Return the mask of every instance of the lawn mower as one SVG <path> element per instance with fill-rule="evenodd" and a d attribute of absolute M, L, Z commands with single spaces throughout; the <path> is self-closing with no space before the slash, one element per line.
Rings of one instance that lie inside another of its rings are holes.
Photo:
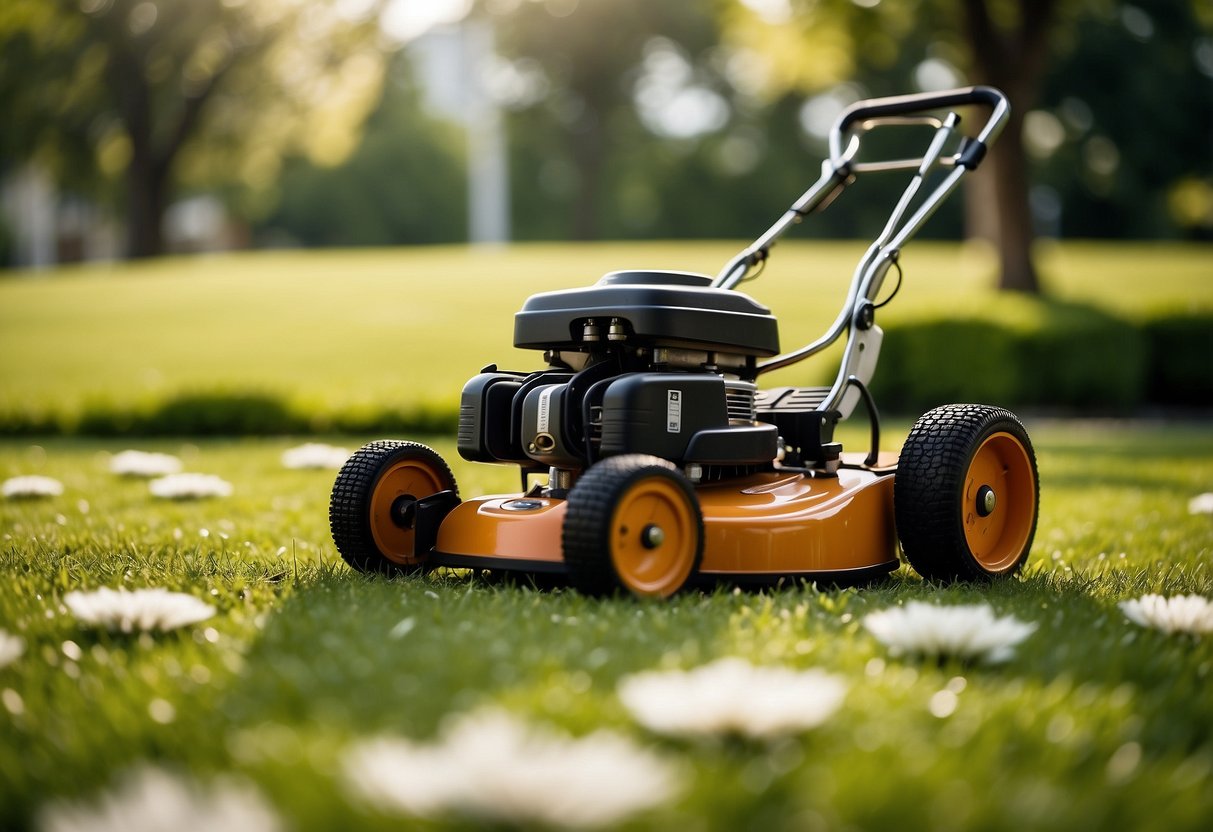
<path fill-rule="evenodd" d="M 353 568 L 366 572 L 409 573 L 444 567 L 558 577 L 585 593 L 666 597 L 693 582 L 772 582 L 794 578 L 840 584 L 870 582 L 899 566 L 898 548 L 917 573 L 932 581 L 986 581 L 1015 573 L 1030 551 L 1038 514 L 1038 479 L 1033 447 L 1021 421 L 1003 408 L 972 404 L 945 405 L 918 419 L 898 455 L 879 451 L 879 414 L 868 388 L 883 339 L 875 320 L 885 279 L 905 244 L 982 159 L 1010 113 L 1003 93 L 981 87 L 860 101 L 843 111 L 832 126 L 821 176 L 762 236 L 727 263 L 716 277 L 680 271 L 615 271 L 591 286 L 537 294 L 527 299 L 513 321 L 515 346 L 542 352 L 544 367 L 527 373 L 485 367 L 462 390 L 457 445 L 466 460 L 519 466 L 520 492 L 461 500 L 453 473 L 436 451 L 415 442 L 374 441 L 353 454 L 337 476 L 330 503 L 330 525 L 338 551 Z M 857 265 L 841 312 L 819 340 L 781 355 L 776 320 L 767 307 L 735 289 L 763 267 L 775 242 L 792 226 L 825 207 L 862 173 L 913 172 L 887 223 Z M 846 335 L 841 365 L 831 386 L 758 389 L 759 376 L 816 355 Z M 862 161 L 859 148 L 873 130 L 907 124 L 930 137 L 921 157 Z M 845 453 L 833 432 L 862 403 L 871 425 L 871 449 Z M 954 108 L 975 105 L 987 116 L 975 136 L 962 135 Z"/>

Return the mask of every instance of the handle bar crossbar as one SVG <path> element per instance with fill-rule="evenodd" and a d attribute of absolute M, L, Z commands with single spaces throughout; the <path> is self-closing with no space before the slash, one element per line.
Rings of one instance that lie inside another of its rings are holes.
<path fill-rule="evenodd" d="M 830 157 L 822 163 L 822 175 L 768 230 L 726 264 L 711 286 L 731 290 L 752 275 L 752 270 L 766 260 L 779 237 L 812 213 L 823 210 L 861 173 L 911 170 L 915 172 L 883 229 L 856 266 L 842 310 L 823 336 L 796 351 L 777 356 L 759 366 L 760 374 L 792 365 L 829 347 L 849 328 L 850 332 L 842 366 L 830 393 L 818 409 L 849 414 L 859 399 L 859 387 L 868 382 L 874 370 L 882 333 L 871 321 L 860 317 L 875 302 L 887 272 L 904 246 L 922 227 L 968 172 L 977 168 L 1009 117 L 1009 105 L 1004 94 L 991 87 L 979 86 L 941 92 L 901 96 L 857 102 L 840 113 L 829 134 Z M 872 162 L 856 161 L 864 133 L 888 125 L 928 125 L 936 131 L 922 157 Z M 954 111 L 939 119 L 929 111 L 973 104 L 989 106 L 991 113 L 976 137 L 963 137 L 955 154 L 945 155 L 945 147 L 956 134 L 960 118 Z M 911 213 L 910 209 L 929 174 L 937 168 L 950 169 Z"/>

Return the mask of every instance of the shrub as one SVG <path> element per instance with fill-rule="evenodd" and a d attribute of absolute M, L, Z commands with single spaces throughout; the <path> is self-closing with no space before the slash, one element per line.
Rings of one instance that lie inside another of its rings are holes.
<path fill-rule="evenodd" d="M 1146 377 L 1145 396 L 1148 401 L 1159 404 L 1197 406 L 1213 406 L 1213 310 L 1185 310 L 1167 309 L 1149 313 L 1141 320 L 1141 329 L 1146 343 L 1149 367 Z"/>
<path fill-rule="evenodd" d="M 900 411 L 923 411 L 939 404 L 968 401 L 999 403 L 1021 401 L 1020 392 L 1025 384 L 1022 362 L 1018 353 L 1020 343 L 1014 332 L 990 320 L 933 315 L 888 323 L 877 369 L 871 387 L 879 408 Z"/>
<path fill-rule="evenodd" d="M 1040 301 L 1042 315 L 1040 325 L 1024 337 L 1022 346 L 1029 363 L 1026 369 L 1033 377 L 1028 379 L 1025 402 L 1032 405 L 1055 406 L 1082 411 L 1111 409 L 1123 411 L 1140 405 L 1147 366 L 1146 346 L 1140 332 L 1130 323 L 1095 307 L 1073 303 Z"/>
<path fill-rule="evenodd" d="M 336 409 L 332 405 L 290 400 L 270 392 L 218 391 L 180 393 L 160 402 L 145 402 L 122 405 L 104 399 L 87 402 L 75 420 L 18 412 L 0 413 L 0 435 L 71 434 L 102 437 L 141 436 L 275 435 L 317 433 L 386 434 L 454 433 L 459 411 L 453 402 L 426 402 L 397 408 L 380 404 L 356 404 Z"/>
<path fill-rule="evenodd" d="M 20 408 L 0 410 L 0 436 L 29 436 L 65 434 L 73 432 L 75 425 L 70 423 L 59 413 Z"/>
<path fill-rule="evenodd" d="M 1016 407 L 1056 407 L 1087 411 L 1127 409 L 1139 403 L 1146 363 L 1143 337 L 1128 323 L 1093 307 L 1015 295 L 999 295 L 964 302 L 949 310 L 907 310 L 884 318 L 885 338 L 879 365 L 871 387 L 881 407 L 904 412 L 921 412 L 943 403 L 973 401 Z"/>
<path fill-rule="evenodd" d="M 164 400 L 117 403 L 109 400 L 92 400 L 85 404 L 70 431 L 82 435 L 107 437 L 128 436 L 266 435 L 288 432 L 301 427 L 302 423 L 280 397 L 267 393 L 240 391 L 182 392 Z"/>
<path fill-rule="evenodd" d="M 66 428 L 66 432 L 73 434 L 102 437 L 112 437 L 138 434 L 145 422 L 145 414 L 142 407 L 138 405 L 123 406 L 108 400 L 90 400 L 83 405 L 79 414 Z"/>
<path fill-rule="evenodd" d="M 166 401 L 149 414 L 141 432 L 145 435 L 169 434 L 176 435 L 266 435 L 299 432 L 307 426 L 291 409 L 283 399 L 273 394 L 258 392 L 220 392 L 184 393 Z"/>
<path fill-rule="evenodd" d="M 407 433 L 430 434 L 454 433 L 458 423 L 458 406 L 452 402 L 423 402 L 407 406 L 366 405 L 349 407 L 331 412 L 313 411 L 310 423 L 312 430 L 319 432 L 332 432 L 352 434 L 403 434 Z"/>

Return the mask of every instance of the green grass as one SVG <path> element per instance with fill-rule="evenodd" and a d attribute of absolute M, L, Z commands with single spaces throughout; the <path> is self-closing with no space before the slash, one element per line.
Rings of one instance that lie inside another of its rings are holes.
<path fill-rule="evenodd" d="M 488 362 L 525 370 L 537 366 L 539 355 L 512 349 L 513 315 L 530 293 L 590 284 L 607 271 L 624 268 L 673 268 L 715 273 L 743 244 L 726 242 L 514 245 L 497 251 L 447 247 L 360 251 L 272 252 L 158 260 L 146 263 L 66 268 L 34 277 L 11 274 L 0 281 L 0 413 L 76 415 L 91 406 L 150 407 L 185 392 L 238 390 L 270 393 L 306 412 L 325 414 L 455 403 L 462 383 Z M 1069 243 L 1042 247 L 1039 258 L 1048 291 L 1055 297 L 1093 302 L 1130 315 L 1148 306 L 1213 307 L 1213 249 L 1207 246 Z M 812 341 L 833 321 L 864 242 L 781 243 L 762 278 L 744 288 L 778 314 L 785 349 Z M 995 265 L 988 249 L 929 241 L 915 244 L 904 253 L 905 285 L 891 313 L 925 306 L 937 308 L 988 297 Z M 815 370 L 800 367 L 772 375 L 771 384 L 804 384 L 837 368 L 833 357 Z"/>
<path fill-rule="evenodd" d="M 356 576 L 337 560 L 325 526 L 330 473 L 285 471 L 277 461 L 288 440 L 141 443 L 140 448 L 179 453 L 190 469 L 220 474 L 235 485 L 233 498 L 181 504 L 152 501 L 143 482 L 116 479 L 106 472 L 106 455 L 125 446 L 93 441 L 0 442 L 0 478 L 38 472 L 64 481 L 66 494 L 46 501 L 0 502 L 0 627 L 27 639 L 26 655 L 0 671 L 0 828 L 22 828 L 39 805 L 57 796 L 88 798 L 129 765 L 149 759 L 200 775 L 235 771 L 259 785 L 295 829 L 399 828 L 400 823 L 351 804 L 340 785 L 338 759 L 354 739 L 382 733 L 432 737 L 443 717 L 491 703 L 580 735 L 605 726 L 655 746 L 691 771 L 691 788 L 677 803 L 636 820 L 637 828 L 739 829 L 1207 829 L 1213 816 L 1213 638 L 1168 637 L 1126 622 L 1115 603 L 1148 592 L 1213 594 L 1213 521 L 1187 513 L 1188 498 L 1213 488 L 1213 432 L 1203 425 L 1029 422 L 1041 460 L 1042 512 L 1033 558 L 1024 578 L 988 588 L 925 586 L 904 568 L 887 584 L 859 591 L 788 587 L 762 592 L 690 593 L 660 604 L 486 584 L 460 573 L 387 581 Z M 655 667 L 692 667 L 725 654 L 844 675 L 851 692 L 839 715 L 820 729 L 772 744 L 656 742 L 631 722 L 613 693 L 620 676 Z M 860 626 L 863 614 L 911 599 L 951 603 L 983 601 L 1040 626 L 1007 665 L 985 668 L 893 658 Z M 173 635 L 133 638 L 82 630 L 60 605 L 71 588 L 166 586 L 206 598 L 220 610 L 213 620 Z M 446 438 L 432 442 L 452 462 L 465 495 L 511 488 L 511 470 L 460 463 Z M 929 713 L 930 698 L 948 686 L 960 695 L 956 711 L 943 719 Z M 906 431 L 890 429 L 890 446 Z"/>
<path fill-rule="evenodd" d="M 130 765 L 149 760 L 201 776 L 233 771 L 258 784 L 297 831 L 401 826 L 350 802 L 340 785 L 338 760 L 349 743 L 380 732 L 430 738 L 444 717 L 490 703 L 579 735 L 607 726 L 686 764 L 690 790 L 674 804 L 637 820 L 639 828 L 1208 829 L 1213 815 L 1213 638 L 1167 637 L 1126 622 L 1115 604 L 1147 592 L 1213 594 L 1213 522 L 1187 513 L 1188 498 L 1213 488 L 1213 430 L 1199 424 L 1029 422 L 1040 458 L 1043 505 L 1033 558 L 1024 578 L 988 588 L 926 586 L 904 567 L 887 584 L 855 592 L 794 586 L 753 593 L 692 593 L 658 604 L 487 584 L 460 572 L 387 582 L 354 575 L 336 557 L 326 525 L 331 473 L 285 471 L 277 459 L 293 440 L 0 440 L 0 479 L 33 472 L 61 479 L 65 495 L 45 501 L 0 501 L 0 628 L 26 639 L 25 655 L 0 671 L 0 829 L 23 829 L 39 806 L 58 797 L 88 799 Z M 488 362 L 530 368 L 538 357 L 511 349 L 512 315 L 529 293 L 590 283 L 611 268 L 644 267 L 716 271 L 738 244 L 690 243 L 251 254 L 60 270 L 48 276 L 0 278 L 0 412 L 77 413 L 91 403 L 155 404 L 184 391 L 263 390 L 316 413 L 452 402 L 464 380 Z M 838 717 L 816 731 L 768 746 L 654 741 L 631 721 L 613 693 L 619 677 L 654 667 L 692 667 L 725 655 L 841 673 L 852 691 Z M 1055 297 L 1095 303 L 1130 318 L 1146 307 L 1213 306 L 1209 247 L 1065 244 L 1040 251 L 1047 286 Z M 863 614 L 914 598 L 949 603 L 981 601 L 1039 625 L 1012 662 L 991 668 L 893 658 L 860 626 Z M 765 275 L 746 290 L 775 309 L 785 346 L 810 340 L 833 318 L 862 243 L 782 244 Z M 81 629 L 61 604 L 66 591 L 101 586 L 161 586 L 207 598 L 219 611 L 206 623 L 166 636 L 127 637 Z M 984 250 L 926 243 L 907 249 L 901 307 L 937 306 L 987 297 L 994 263 Z M 144 484 L 108 475 L 107 457 L 129 445 L 181 455 L 189 470 L 220 474 L 236 487 L 232 498 L 191 503 L 155 502 Z M 451 461 L 465 496 L 514 488 L 513 470 L 461 463 L 448 437 L 431 441 Z M 946 719 L 932 716 L 928 703 L 944 687 L 959 692 L 959 707 Z M 864 431 L 854 427 L 843 440 L 862 448 Z M 887 448 L 906 434 L 903 424 L 888 429 Z"/>

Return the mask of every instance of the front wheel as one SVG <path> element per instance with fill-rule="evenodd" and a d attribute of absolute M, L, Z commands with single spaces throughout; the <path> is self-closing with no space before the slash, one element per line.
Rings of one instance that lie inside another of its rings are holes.
<path fill-rule="evenodd" d="M 420 500 L 445 491 L 457 494 L 455 478 L 441 456 L 427 446 L 412 442 L 384 440 L 365 445 L 349 458 L 337 476 L 332 492 L 329 511 L 332 536 L 340 554 L 348 564 L 359 571 L 389 574 L 418 572 L 425 567 L 425 552 L 416 551 L 416 506 Z"/>
<path fill-rule="evenodd" d="M 1038 519 L 1039 490 L 1036 460 L 1029 436 L 1017 416 L 1003 409 L 984 405 L 958 404 L 933 409 L 916 422 L 901 452 L 894 484 L 894 506 L 897 531 L 906 557 L 917 572 L 931 581 L 983 581 L 1012 574 L 1022 567 L 1030 551 Z"/>
<path fill-rule="evenodd" d="M 697 570 L 702 557 L 704 533 L 700 506 L 691 484 L 670 462 L 657 457 L 635 454 L 608 458 L 587 469 L 570 493 L 562 533 L 563 556 L 575 587 L 586 594 L 603 595 L 622 589 L 643 597 L 667 597 L 680 590 Z"/>

